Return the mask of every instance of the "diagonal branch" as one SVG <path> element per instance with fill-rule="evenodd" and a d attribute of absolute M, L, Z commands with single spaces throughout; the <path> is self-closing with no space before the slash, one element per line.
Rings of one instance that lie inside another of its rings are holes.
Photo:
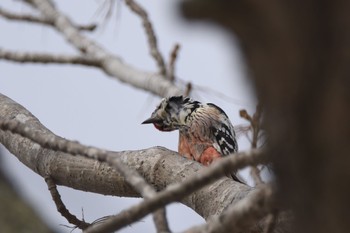
<path fill-rule="evenodd" d="M 51 26 L 53 26 L 53 21 L 50 20 L 46 18 L 36 16 L 29 14 L 21 14 L 10 12 L 0 7 L 0 16 L 1 16 L 9 20 L 16 21 L 24 21 L 32 23 L 37 23 L 46 25 Z M 79 30 L 88 31 L 92 31 L 96 29 L 97 25 L 95 24 L 90 24 L 88 25 L 76 25 L 75 27 Z"/>
<path fill-rule="evenodd" d="M 88 233 L 95 233 L 112 232 L 120 229 L 126 221 L 129 224 L 140 219 L 149 213 L 157 209 L 173 202 L 178 201 L 190 194 L 198 190 L 204 186 L 210 184 L 235 169 L 243 168 L 248 165 L 255 164 L 262 162 L 266 159 L 259 151 L 249 151 L 251 152 L 238 153 L 233 156 L 228 156 L 207 168 L 202 170 L 200 173 L 192 177 L 185 179 L 182 183 L 169 185 L 165 190 L 160 192 L 155 196 L 149 199 L 145 200 L 139 204 L 124 210 L 119 214 L 109 219 L 102 225 L 94 225 L 88 228 L 85 232 Z M 237 188 L 244 185 L 234 181 L 234 187 Z"/>
<path fill-rule="evenodd" d="M 53 134 L 49 135 L 45 135 L 40 132 L 31 130 L 29 126 L 19 121 L 15 120 L 10 120 L 4 119 L 0 116 L 0 129 L 14 133 L 18 134 L 35 142 L 45 148 L 57 151 L 60 151 L 68 153 L 72 155 L 81 155 L 88 158 L 92 158 L 100 161 L 101 162 L 105 162 L 118 171 L 133 188 L 145 198 L 150 198 L 155 197 L 156 193 L 153 188 L 145 181 L 143 177 L 139 175 L 136 171 L 130 168 L 118 157 L 114 156 L 110 153 L 105 150 L 100 149 L 95 147 L 91 147 L 85 146 L 77 142 L 64 139 Z M 163 212 L 159 212 L 155 217 L 158 221 L 163 224 L 162 228 L 167 228 L 168 225 L 164 216 L 164 214 L 159 214 Z"/>
<path fill-rule="evenodd" d="M 83 220 L 79 220 L 75 215 L 71 214 L 64 204 L 58 191 L 55 183 L 51 177 L 49 176 L 48 176 L 44 178 L 47 185 L 53 200 L 55 203 L 57 210 L 63 217 L 67 219 L 68 222 L 83 230 L 92 224 L 86 222 Z"/>
<path fill-rule="evenodd" d="M 266 185 L 262 185 L 257 189 L 252 192 L 244 199 L 240 201 L 234 205 L 229 206 L 227 210 L 223 212 L 220 216 L 217 216 L 210 220 L 207 223 L 200 226 L 193 227 L 185 231 L 184 233 L 211 233 L 230 232 L 234 233 L 245 232 L 251 232 L 249 231 L 253 226 L 257 226 L 258 221 L 260 220 L 274 209 L 275 205 L 273 199 L 273 193 L 271 187 Z"/>
<path fill-rule="evenodd" d="M 128 220 L 124 224 L 152 212 L 156 209 L 176 200 L 188 206 L 205 218 L 221 213 L 226 206 L 246 196 L 252 189 L 247 186 L 238 184 L 227 178 L 221 179 L 214 183 L 208 184 L 212 180 L 198 175 L 198 171 L 204 169 L 200 164 L 183 158 L 176 153 L 164 148 L 157 147 L 153 148 L 135 151 L 107 152 L 110 162 L 116 162 L 115 158 L 133 168 L 145 178 L 147 182 L 153 185 L 156 190 L 162 190 L 168 186 L 172 187 L 164 193 L 159 193 L 142 204 L 140 208 L 144 208 L 141 215 L 131 215 L 133 219 L 128 219 L 130 212 L 123 212 Z M 99 162 L 79 156 L 72 156 L 68 154 L 43 148 L 29 139 L 7 131 L 0 130 L 0 142 L 24 164 L 43 177 L 50 175 L 58 185 L 63 185 L 81 190 L 99 193 L 106 195 L 113 195 L 129 197 L 139 197 L 138 193 L 125 182 L 125 178 L 105 163 Z M 25 129 L 45 138 L 52 138 L 54 134 L 46 128 L 31 114 L 21 106 L 5 96 L 0 94 L 0 116 L 5 120 L 19 121 L 26 125 Z M 201 178 L 202 186 L 201 190 L 188 195 L 188 187 Z M 191 177 L 192 181 L 188 179 L 187 186 L 183 187 L 187 193 L 182 193 L 177 188 L 185 177 Z M 164 196 L 161 204 L 156 201 L 160 194 Z M 90 150 L 91 155 L 95 154 L 93 148 L 89 147 L 84 153 Z M 262 157 L 256 155 L 259 161 Z M 149 209 L 149 205 L 156 205 Z M 55 147 L 64 147 L 63 144 Z M 172 192 L 178 193 L 175 197 Z M 170 184 L 178 184 L 173 186 Z"/>
<path fill-rule="evenodd" d="M 194 209 L 198 213 L 205 218 L 221 213 L 231 202 L 235 202 L 248 194 L 252 189 L 247 186 L 238 183 L 226 178 L 213 182 L 224 175 L 226 171 L 252 164 L 260 163 L 266 160 L 265 156 L 257 151 L 237 154 L 224 159 L 206 169 L 198 163 L 184 159 L 176 153 L 162 148 L 151 148 L 138 151 L 108 152 L 101 153 L 106 156 L 107 161 L 115 163 L 121 161 L 131 167 L 136 168 L 139 173 L 158 190 L 167 189 L 123 212 L 115 218 L 123 221 L 113 222 L 112 227 L 115 228 L 114 224 L 119 224 L 119 228 L 140 218 L 171 202 L 179 201 Z M 41 176 L 49 175 L 59 184 L 86 191 L 96 192 L 108 195 L 131 196 L 137 196 L 134 190 L 125 184 L 125 179 L 104 163 L 100 163 L 80 156 L 70 156 L 65 153 L 44 149 L 31 141 L 18 135 L 0 130 L 0 142 L 14 154 L 19 160 Z M 22 132 L 28 131 L 35 132 L 31 135 L 41 135 L 46 138 L 53 138 L 53 134 L 42 125 L 37 119 L 21 106 L 4 96 L 0 94 L 0 115 L 6 120 L 21 121 L 25 126 Z M 87 154 L 103 160 L 103 156 L 98 155 L 99 150 L 91 147 L 86 147 L 82 154 Z M 80 153 L 76 146 L 66 151 Z M 60 144 L 53 147 L 61 149 L 65 146 Z M 76 145 L 76 142 L 70 142 L 70 145 Z M 183 177 L 190 177 L 184 182 Z M 52 142 L 47 140 L 48 145 Z M 15 131 L 20 129 L 15 127 Z M 199 189 L 201 191 L 193 192 Z"/>
<path fill-rule="evenodd" d="M 87 232 L 108 232 L 118 230 L 122 227 L 140 219 L 150 213 L 167 204 L 180 200 L 186 196 L 208 184 L 213 182 L 234 169 L 239 169 L 251 164 L 261 163 L 266 159 L 257 151 L 252 151 L 244 153 L 240 153 L 230 156 L 219 161 L 207 169 L 203 170 L 199 175 L 186 179 L 184 182 L 167 187 L 166 190 L 156 194 L 152 193 L 150 187 L 146 184 L 142 178 L 127 168 L 119 158 L 114 156 L 106 151 L 93 147 L 84 146 L 76 142 L 63 139 L 53 135 L 49 137 L 47 135 L 43 136 L 40 133 L 31 131 L 29 127 L 19 121 L 13 120 L 8 120 L 0 119 L 0 129 L 18 134 L 35 142 L 46 148 L 61 151 L 75 155 L 81 155 L 101 161 L 106 162 L 123 174 L 128 182 L 141 193 L 147 193 L 148 199 L 141 203 L 123 211 L 119 214 L 102 224 L 87 229 Z M 237 183 L 234 185 L 243 185 Z M 137 185 L 141 183 L 143 185 Z"/>
<path fill-rule="evenodd" d="M 175 63 L 177 59 L 179 50 L 180 48 L 180 46 L 177 42 L 174 47 L 170 54 L 170 57 L 168 67 L 168 78 L 172 81 L 176 80 L 175 79 Z"/>
<path fill-rule="evenodd" d="M 125 0 L 125 4 L 135 13 L 140 16 L 143 22 L 143 25 L 147 36 L 151 54 L 155 60 L 158 66 L 159 71 L 162 76 L 166 76 L 166 70 L 165 63 L 163 57 L 160 52 L 157 45 L 157 39 L 152 25 L 148 17 L 148 15 L 146 11 L 142 8 L 140 4 L 133 0 Z"/>
<path fill-rule="evenodd" d="M 4 50 L 0 48 L 0 59 L 16 62 L 23 63 L 42 63 L 71 64 L 76 64 L 89 66 L 100 67 L 102 63 L 98 60 L 91 57 L 84 56 L 64 55 L 57 55 L 46 53 L 31 53 L 27 52 L 9 51 Z"/>

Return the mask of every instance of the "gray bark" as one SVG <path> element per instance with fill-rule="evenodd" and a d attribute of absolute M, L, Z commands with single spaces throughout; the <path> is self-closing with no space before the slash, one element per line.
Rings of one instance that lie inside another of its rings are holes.
<path fill-rule="evenodd" d="M 16 134 L 0 130 L 0 142 L 14 155 L 23 163 L 39 175 L 43 177 L 49 175 L 53 178 L 58 185 L 62 185 L 76 189 L 86 191 L 109 195 L 128 197 L 135 197 L 139 196 L 126 182 L 124 178 L 113 169 L 106 164 L 94 160 L 79 156 L 75 156 L 57 151 L 45 149 L 28 139 Z M 132 151 L 113 152 L 114 155 L 119 157 L 125 164 L 135 169 L 151 184 L 158 190 L 161 190 L 173 183 L 179 183 L 187 177 L 195 176 L 199 170 L 203 168 L 200 164 L 186 159 L 180 156 L 176 153 L 165 148 L 157 147 L 142 150 Z M 228 205 L 241 199 L 247 195 L 252 189 L 248 186 L 239 184 L 228 178 L 222 178 L 216 182 L 206 186 L 200 190 L 184 198 L 181 202 L 191 208 L 206 219 L 214 215 L 221 213 Z M 43 135 L 52 135 L 52 133 L 46 128 L 29 112 L 20 105 L 16 103 L 4 95 L 0 95 L 0 116 L 6 119 L 16 119 L 26 124 L 31 130 L 39 132 Z"/>

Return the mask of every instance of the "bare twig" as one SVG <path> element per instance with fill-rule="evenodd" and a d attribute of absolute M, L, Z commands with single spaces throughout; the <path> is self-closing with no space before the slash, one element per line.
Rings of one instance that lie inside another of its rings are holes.
<path fill-rule="evenodd" d="M 174 81 L 175 79 L 175 63 L 177 59 L 178 55 L 178 52 L 180 48 L 180 46 L 177 42 L 174 47 L 172 51 L 171 52 L 169 61 L 168 70 L 168 76 L 169 80 Z"/>
<path fill-rule="evenodd" d="M 143 25 L 144 28 L 147 36 L 151 54 L 154 59 L 156 60 L 160 74 L 164 76 L 166 76 L 166 72 L 165 63 L 163 57 L 158 48 L 157 43 L 157 39 L 153 29 L 153 27 L 148 17 L 147 13 L 142 7 L 142 6 L 135 1 L 133 0 L 125 0 L 125 4 L 135 13 L 141 17 Z"/>
<path fill-rule="evenodd" d="M 186 85 L 186 90 L 185 88 L 184 96 L 189 96 L 193 88 L 193 86 L 191 82 L 188 82 Z"/>
<path fill-rule="evenodd" d="M 57 210 L 63 217 L 67 219 L 68 222 L 83 230 L 90 226 L 91 224 L 86 222 L 83 220 L 79 220 L 76 216 L 71 214 L 67 208 L 65 206 L 61 199 L 61 197 L 58 191 L 55 183 L 51 177 L 50 176 L 46 176 L 48 177 L 45 177 L 45 181 L 51 194 L 52 198 L 56 205 Z"/>
<path fill-rule="evenodd" d="M 40 17 L 28 14 L 21 14 L 10 12 L 0 7 L 0 16 L 1 16 L 9 20 L 18 21 L 25 21 L 34 23 L 47 24 L 51 26 L 52 26 L 53 22 L 45 18 Z"/>
<path fill-rule="evenodd" d="M 126 5 L 135 13 L 140 16 L 143 22 L 143 24 L 148 40 L 148 41 L 150 48 L 150 52 L 157 64 L 161 75 L 166 76 L 166 69 L 164 60 L 159 50 L 157 45 L 157 41 L 153 27 L 148 17 L 147 13 L 136 1 L 132 0 L 125 0 Z"/>
<path fill-rule="evenodd" d="M 240 116 L 250 122 L 252 133 L 252 138 L 251 145 L 253 149 L 257 148 L 258 141 L 260 128 L 260 120 L 262 111 L 262 107 L 259 103 L 256 108 L 256 111 L 253 116 L 249 115 L 246 110 L 240 110 Z M 251 168 L 250 172 L 253 179 L 256 185 L 259 185 L 264 183 L 260 175 L 260 169 L 256 166 L 251 166 Z"/>
<path fill-rule="evenodd" d="M 121 59 L 111 54 L 94 42 L 82 34 L 67 17 L 60 12 L 47 0 L 26 0 L 30 5 L 39 10 L 42 15 L 49 20 L 53 21 L 54 28 L 63 35 L 70 44 L 88 56 L 101 61 L 101 65 L 99 68 L 112 77 L 116 78 L 121 81 L 132 85 L 137 88 L 145 90 L 162 97 L 183 94 L 183 91 L 173 83 L 166 79 L 164 75 L 142 71 L 123 63 Z"/>
<path fill-rule="evenodd" d="M 22 63 L 45 63 L 68 64 L 76 64 L 89 66 L 100 67 L 102 62 L 94 58 L 85 56 L 63 55 L 57 55 L 45 53 L 31 53 L 27 52 L 7 51 L 0 48 L 0 61 L 1 59 Z"/>
<path fill-rule="evenodd" d="M 9 20 L 16 21 L 24 21 L 34 23 L 38 23 L 46 25 L 53 26 L 53 21 L 49 19 L 32 15 L 28 14 L 21 14 L 10 12 L 0 7 L 0 16 L 1 16 Z M 79 30 L 88 31 L 92 31 L 96 29 L 97 25 L 95 24 L 90 24 L 88 25 L 76 25 L 75 27 Z"/>

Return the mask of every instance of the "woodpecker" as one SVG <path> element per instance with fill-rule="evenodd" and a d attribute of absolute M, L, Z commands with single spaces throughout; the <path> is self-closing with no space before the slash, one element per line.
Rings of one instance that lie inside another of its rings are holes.
<path fill-rule="evenodd" d="M 163 99 L 148 119 L 141 124 L 153 124 L 155 128 L 161 131 L 170 131 L 179 130 L 179 139 L 178 150 L 179 154 L 184 156 L 189 159 L 199 162 L 206 166 L 210 165 L 214 160 L 232 153 L 237 152 L 238 148 L 234 128 L 225 112 L 219 107 L 211 103 L 203 103 L 195 101 L 188 97 L 180 96 L 174 96 Z M 236 176 L 235 172 L 231 175 L 234 180 L 243 183 Z"/>

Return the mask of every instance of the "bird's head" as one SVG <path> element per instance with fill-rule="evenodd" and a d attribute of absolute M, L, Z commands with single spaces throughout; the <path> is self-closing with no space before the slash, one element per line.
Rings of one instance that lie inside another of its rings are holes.
<path fill-rule="evenodd" d="M 171 131 L 179 129 L 182 127 L 186 126 L 187 117 L 193 112 L 193 110 L 199 106 L 199 102 L 191 100 L 189 97 L 177 96 L 171 96 L 173 97 L 164 98 L 157 107 L 152 114 L 151 117 L 141 123 L 144 124 L 148 124 L 152 123 L 158 130 L 163 131 Z"/>

